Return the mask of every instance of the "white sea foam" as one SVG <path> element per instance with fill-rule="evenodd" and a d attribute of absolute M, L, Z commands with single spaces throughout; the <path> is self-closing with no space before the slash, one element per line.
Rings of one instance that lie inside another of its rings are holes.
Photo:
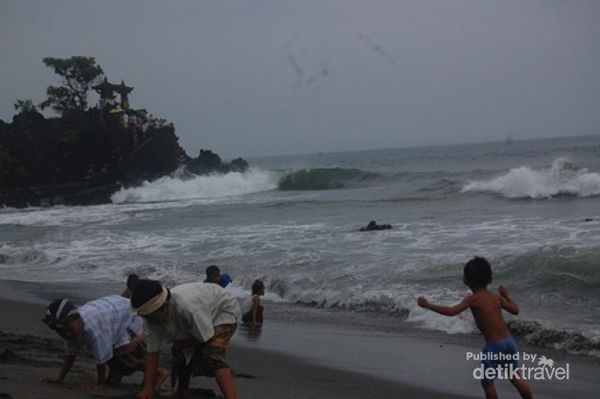
<path fill-rule="evenodd" d="M 524 166 L 512 169 L 506 174 L 488 181 L 470 181 L 463 187 L 462 192 L 493 192 L 509 198 L 531 198 L 535 199 L 548 198 L 558 195 L 564 194 L 584 197 L 600 195 L 600 173 L 590 171 L 584 168 L 578 168 L 563 158 L 557 158 L 550 168 L 537 170 Z"/>
<path fill-rule="evenodd" d="M 233 294 L 237 298 L 241 300 L 245 299 L 251 295 L 251 290 L 245 288 L 238 284 L 234 281 L 226 287 L 226 290 Z M 288 302 L 280 296 L 275 293 L 267 291 L 264 296 L 264 299 L 271 302 Z"/>
<path fill-rule="evenodd" d="M 278 186 L 276 180 L 270 173 L 257 169 L 252 169 L 244 173 L 234 172 L 222 175 L 197 176 L 190 179 L 183 179 L 176 177 L 164 177 L 152 182 L 144 182 L 141 187 L 123 188 L 111 196 L 113 203 L 170 201 L 186 199 L 211 199 L 235 196 L 272 190 Z"/>
<path fill-rule="evenodd" d="M 428 310 L 422 309 L 413 304 L 413 306 L 406 321 L 418 323 L 423 328 L 430 330 L 441 331 L 450 334 L 463 334 L 472 333 L 477 330 L 469 311 L 454 317 L 446 317 Z"/>
<path fill-rule="evenodd" d="M 44 208 L 36 208 L 14 209 L 0 211 L 0 225 L 41 226 L 74 226 L 79 227 L 86 224 L 98 226 L 108 226 L 117 225 L 129 219 L 134 215 L 138 220 L 142 217 L 140 212 L 148 208 L 148 204 L 133 204 L 126 207 L 117 207 L 111 204 L 101 205 L 82 207 L 84 206 L 60 206 Z M 152 208 L 171 207 L 170 204 L 152 204 Z"/>

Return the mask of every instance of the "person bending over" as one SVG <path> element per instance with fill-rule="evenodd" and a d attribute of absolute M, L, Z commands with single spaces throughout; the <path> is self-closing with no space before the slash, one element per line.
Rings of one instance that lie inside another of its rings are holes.
<path fill-rule="evenodd" d="M 188 395 L 191 376 L 211 376 L 215 378 L 225 399 L 236 399 L 236 394 L 231 371 L 226 358 L 226 349 L 241 317 L 240 303 L 233 295 L 216 284 L 192 283 L 183 284 L 170 289 L 162 286 L 158 281 L 148 280 L 140 280 L 131 297 L 132 308 L 145 319 L 144 328 L 144 339 L 147 345 L 146 378 L 143 390 L 139 393 L 138 398 L 143 399 L 151 398 L 156 390 L 154 381 L 158 364 L 161 345 L 168 343 L 172 344 L 173 366 L 178 378 L 178 385 L 175 391 L 171 393 L 171 397 L 182 398 Z"/>
<path fill-rule="evenodd" d="M 106 384 L 116 384 L 120 382 L 123 376 L 128 376 L 137 370 L 144 371 L 145 367 L 145 348 L 141 337 L 143 322 L 141 318 L 131 312 L 128 299 L 114 295 L 91 301 L 78 308 L 66 298 L 61 298 L 54 301 L 48 306 L 43 321 L 47 326 L 55 331 L 63 338 L 65 355 L 62 367 L 57 377 L 47 377 L 42 380 L 48 383 L 61 382 L 65 379 L 76 359 L 77 354 L 84 348 L 90 351 L 96 363 L 97 375 L 96 382 L 86 387 L 92 389 L 97 389 Z M 157 381 L 162 382 L 166 377 L 167 371 L 159 368 Z M 108 365 L 109 372 L 107 377 L 106 371 Z"/>

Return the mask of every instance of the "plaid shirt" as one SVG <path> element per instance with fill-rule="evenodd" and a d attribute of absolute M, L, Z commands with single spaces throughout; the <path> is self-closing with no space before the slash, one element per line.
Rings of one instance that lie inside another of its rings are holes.
<path fill-rule="evenodd" d="M 83 345 L 89 350 L 98 364 L 104 364 L 113 357 L 113 350 L 129 344 L 131 340 L 130 333 L 141 334 L 143 327 L 142 319 L 130 311 L 130 304 L 128 299 L 117 295 L 113 295 L 89 302 L 77 309 L 82 321 L 82 332 L 76 339 L 65 341 L 65 355 L 76 355 Z"/>

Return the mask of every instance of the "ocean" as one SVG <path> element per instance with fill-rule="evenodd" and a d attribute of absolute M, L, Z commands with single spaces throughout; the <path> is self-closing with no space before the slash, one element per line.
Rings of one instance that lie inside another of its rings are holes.
<path fill-rule="evenodd" d="M 507 317 L 514 332 L 530 343 L 600 358 L 600 136 L 331 153 L 250 159 L 249 172 L 185 178 L 177 173 L 136 188 L 123 189 L 113 195 L 111 205 L 14 209 L 0 209 L 0 279 L 36 282 L 124 282 L 129 272 L 160 280 L 168 284 L 202 279 L 206 265 L 215 264 L 233 276 L 235 293 L 246 296 L 254 278 L 264 279 L 270 300 L 300 304 L 320 309 L 332 309 L 390 318 L 413 328 L 440 331 L 450 334 L 470 334 L 476 329 L 469 312 L 450 319 L 416 307 L 416 297 L 423 294 L 436 303 L 453 304 L 469 292 L 462 282 L 462 265 L 476 254 L 490 259 L 494 273 L 493 289 L 505 284 L 522 309 L 518 317 Z M 359 232 L 370 220 L 393 225 L 393 230 Z"/>

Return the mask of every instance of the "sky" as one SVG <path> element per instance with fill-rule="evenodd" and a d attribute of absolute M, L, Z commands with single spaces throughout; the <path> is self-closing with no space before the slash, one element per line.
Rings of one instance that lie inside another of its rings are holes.
<path fill-rule="evenodd" d="M 600 134 L 600 1 L 524 0 L 436 0 L 262 0 L 120 1 L 55 0 L 49 1 L 1 0 L 0 9 L 0 119 L 12 121 L 14 100 L 28 98 L 41 103 L 47 86 L 60 81 L 42 62 L 43 57 L 93 56 L 109 78 L 135 87 L 130 99 L 133 108 L 143 108 L 174 123 L 181 144 L 192 157 L 202 148 L 210 148 L 226 158 L 353 150 L 593 134 Z M 89 102 L 96 105 L 99 96 L 90 91 Z"/>

